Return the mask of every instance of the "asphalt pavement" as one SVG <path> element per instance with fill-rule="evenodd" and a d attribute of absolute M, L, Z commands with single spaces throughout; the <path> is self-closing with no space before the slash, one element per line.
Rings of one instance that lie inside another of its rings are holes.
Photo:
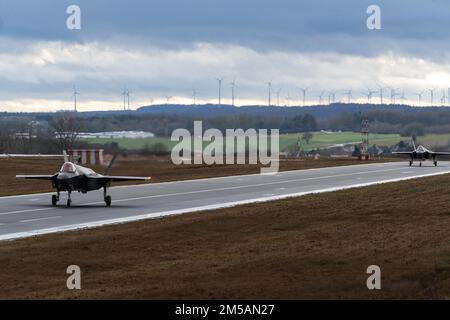
<path fill-rule="evenodd" d="M 421 167 L 417 166 L 409 167 L 407 162 L 382 163 L 281 172 L 273 175 L 247 175 L 132 186 L 114 187 L 109 190 L 113 200 L 112 207 L 106 207 L 103 201 L 103 190 L 85 194 L 72 193 L 72 208 L 66 208 L 66 194 L 62 194 L 60 203 L 55 208 L 51 204 L 51 193 L 5 197 L 0 198 L 0 240 L 15 239 L 43 234 L 112 224 L 222 208 L 243 204 L 274 200 L 314 193 L 325 192 L 436 175 L 450 173 L 450 162 L 442 161 L 437 168 L 429 161 Z"/>

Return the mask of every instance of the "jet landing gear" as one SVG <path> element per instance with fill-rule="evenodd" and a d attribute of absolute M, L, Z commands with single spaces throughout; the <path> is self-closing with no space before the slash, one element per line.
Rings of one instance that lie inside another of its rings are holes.
<path fill-rule="evenodd" d="M 55 206 L 56 206 L 60 199 L 60 193 L 58 190 L 57 195 L 52 195 L 52 205 Z"/>
<path fill-rule="evenodd" d="M 108 188 L 104 187 L 104 199 L 106 206 L 106 207 L 110 207 L 112 202 L 112 200 L 111 196 L 107 195 L 107 189 Z"/>
<path fill-rule="evenodd" d="M 68 194 L 67 207 L 70 208 L 71 206 L 72 201 L 71 198 L 71 193 L 73 192 L 69 191 L 68 190 Z"/>
<path fill-rule="evenodd" d="M 409 164 L 410 168 L 413 164 L 413 161 L 410 161 Z"/>

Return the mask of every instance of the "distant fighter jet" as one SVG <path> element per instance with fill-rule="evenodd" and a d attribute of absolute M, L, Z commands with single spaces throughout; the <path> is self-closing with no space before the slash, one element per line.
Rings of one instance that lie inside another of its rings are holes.
<path fill-rule="evenodd" d="M 46 180 L 51 181 L 53 186 L 56 190 L 57 194 L 52 196 L 52 205 L 56 206 L 60 199 L 60 192 L 68 192 L 67 207 L 71 207 L 72 202 L 71 197 L 71 193 L 74 191 L 82 192 L 84 194 L 90 191 L 97 190 L 103 188 L 104 192 L 104 200 L 107 207 L 111 206 L 112 198 L 106 193 L 112 182 L 127 181 L 150 181 L 150 177 L 111 176 L 109 174 L 116 157 L 114 156 L 104 175 L 99 174 L 88 168 L 80 166 L 68 161 L 68 157 L 64 153 L 64 163 L 59 172 L 52 175 L 17 175 L 16 179 L 23 179 Z"/>
<path fill-rule="evenodd" d="M 420 166 L 422 166 L 422 162 L 428 160 L 432 160 L 435 166 L 437 166 L 437 156 L 441 156 L 445 155 L 446 156 L 450 155 L 450 153 L 448 152 L 434 152 L 428 149 L 421 145 L 419 145 L 416 149 L 416 147 L 413 141 L 413 145 L 414 149 L 413 151 L 405 152 L 393 152 L 393 154 L 406 155 L 408 155 L 411 159 L 409 163 L 410 166 L 412 166 L 415 159 L 416 160 L 420 161 Z"/>

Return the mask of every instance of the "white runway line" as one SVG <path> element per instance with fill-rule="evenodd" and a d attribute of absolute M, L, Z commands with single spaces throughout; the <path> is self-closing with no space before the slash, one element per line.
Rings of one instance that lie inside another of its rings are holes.
<path fill-rule="evenodd" d="M 10 215 L 14 214 L 21 213 L 35 212 L 40 211 L 54 210 L 57 208 L 53 207 L 47 207 L 49 208 L 33 209 L 23 210 L 8 212 L 0 213 L 0 216 Z"/>
<path fill-rule="evenodd" d="M 19 221 L 22 223 L 34 222 L 44 220 L 48 220 L 53 219 L 62 218 L 62 216 L 56 216 L 52 217 L 40 218 L 35 219 L 23 220 Z"/>

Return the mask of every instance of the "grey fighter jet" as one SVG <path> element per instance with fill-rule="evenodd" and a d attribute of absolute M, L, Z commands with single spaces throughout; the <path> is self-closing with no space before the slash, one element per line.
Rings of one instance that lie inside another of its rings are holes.
<path fill-rule="evenodd" d="M 150 181 L 150 177 L 115 176 L 109 175 L 112 166 L 116 157 L 114 157 L 106 171 L 105 175 L 99 174 L 88 168 L 69 162 L 65 155 L 65 162 L 59 171 L 52 175 L 16 175 L 17 179 L 47 180 L 52 182 L 53 187 L 56 191 L 56 195 L 52 195 L 52 205 L 56 206 L 60 199 L 60 192 L 68 192 L 67 207 L 71 207 L 72 202 L 71 198 L 71 194 L 74 190 L 84 194 L 90 191 L 97 190 L 103 188 L 104 192 L 104 200 L 107 207 L 110 207 L 112 201 L 111 196 L 107 192 L 112 182 L 131 181 Z"/>
<path fill-rule="evenodd" d="M 428 149 L 421 145 L 420 144 L 417 148 L 415 145 L 413 141 L 413 146 L 414 150 L 405 152 L 391 152 L 394 154 L 409 156 L 410 158 L 409 165 L 412 166 L 414 161 L 414 160 L 418 160 L 420 162 L 420 166 L 422 166 L 422 162 L 428 160 L 432 160 L 435 166 L 438 164 L 437 159 L 438 156 L 449 156 L 450 154 L 449 152 L 434 152 Z"/>

